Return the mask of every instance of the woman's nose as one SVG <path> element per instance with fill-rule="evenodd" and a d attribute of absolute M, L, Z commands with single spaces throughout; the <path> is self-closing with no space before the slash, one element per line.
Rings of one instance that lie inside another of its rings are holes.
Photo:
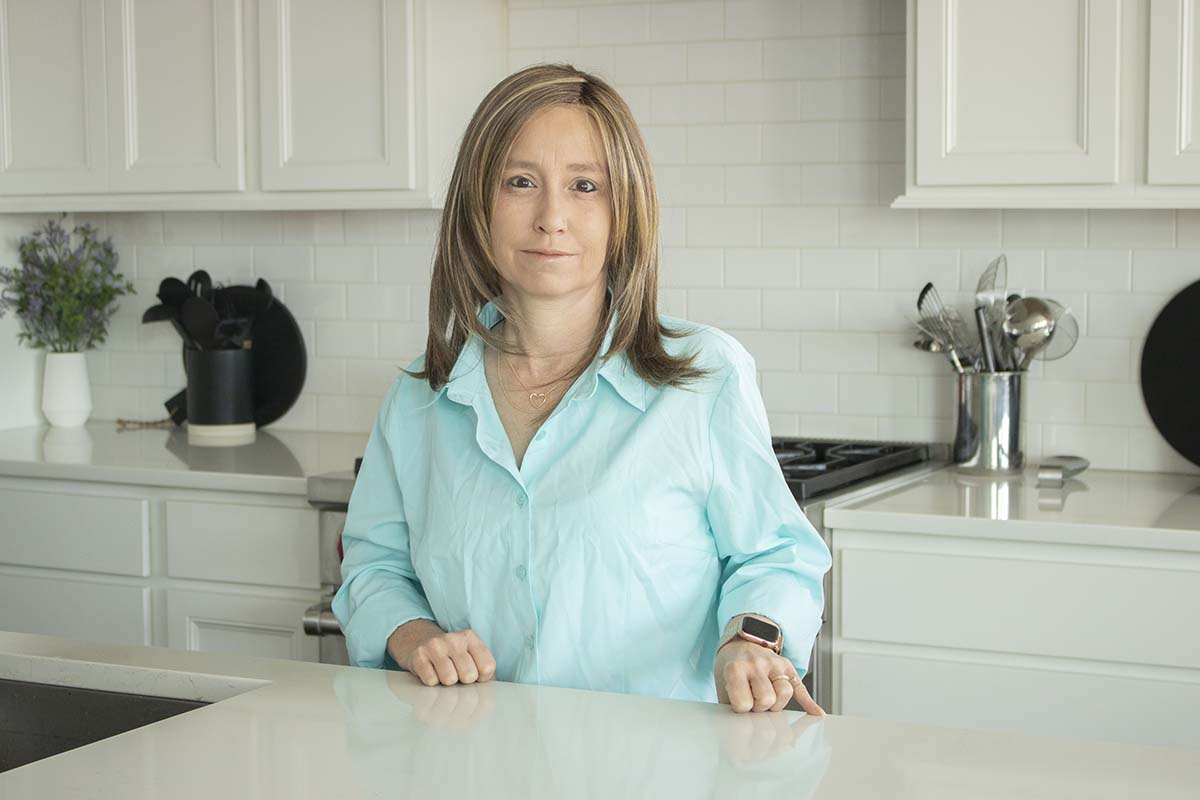
<path fill-rule="evenodd" d="M 564 208 L 564 202 L 556 192 L 544 192 L 536 213 L 535 224 L 538 231 L 548 234 L 561 233 L 566 228 L 566 220 Z"/>

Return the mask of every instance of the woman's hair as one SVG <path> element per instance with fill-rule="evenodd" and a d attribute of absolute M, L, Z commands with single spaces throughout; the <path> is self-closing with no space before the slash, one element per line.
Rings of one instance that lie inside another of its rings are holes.
<path fill-rule="evenodd" d="M 464 133 L 448 189 L 434 255 L 429 312 L 429 330 L 424 370 L 410 375 L 427 380 L 434 391 L 442 388 L 472 331 L 493 348 L 508 353 L 518 353 L 477 318 L 482 306 L 491 300 L 508 320 L 520 327 L 520 312 L 505 305 L 490 243 L 491 210 L 511 148 L 525 123 L 543 110 L 560 106 L 582 109 L 595 123 L 607 158 L 612 221 L 605 262 L 607 284 L 613 295 L 581 360 L 566 377 L 573 383 L 597 355 L 615 311 L 619 314 L 609 353 L 625 352 L 634 370 L 649 384 L 680 386 L 709 372 L 694 365 L 695 353 L 674 357 L 665 351 L 664 337 L 683 338 L 689 331 L 663 327 L 657 313 L 659 209 L 650 157 L 630 109 L 606 81 L 566 64 L 538 64 L 509 75 L 492 89 L 477 108 Z M 542 423 L 552 410 L 551 406 L 537 421 Z"/>

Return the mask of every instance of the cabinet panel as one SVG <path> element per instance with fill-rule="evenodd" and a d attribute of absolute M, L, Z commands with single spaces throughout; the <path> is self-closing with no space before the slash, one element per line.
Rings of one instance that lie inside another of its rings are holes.
<path fill-rule="evenodd" d="M 1156 0 L 1151 6 L 1149 58 L 1148 141 L 1148 182 L 1152 184 L 1200 184 L 1200 144 L 1197 140 L 1200 117 L 1200 81 L 1200 65 L 1195 52 L 1198 31 L 1197 4 L 1194 0 Z"/>
<path fill-rule="evenodd" d="M 916 183 L 924 185 L 1087 183 L 1117 182 L 1120 45 L 1120 10 L 1118 0 L 1011 0 L 1002 4 L 989 0 L 917 0 L 916 41 Z"/>
<path fill-rule="evenodd" d="M 1200 713 L 1200 673 L 1194 681 L 1159 680 L 1093 672 L 1052 670 L 847 651 L 840 656 L 841 712 L 846 715 L 959 728 L 1092 739 L 1149 745 L 1200 748 L 1200 727 L 1194 723 Z"/>
<path fill-rule="evenodd" d="M 75 639 L 122 644 L 151 645 L 150 604 L 150 590 L 146 587 L 84 581 L 60 577 L 36 577 L 0 573 L 0 630 L 57 636 Z"/>
<path fill-rule="evenodd" d="M 243 189 L 241 0 L 107 0 L 107 26 L 110 144 L 110 187 L 113 192 L 175 192 Z"/>
<path fill-rule="evenodd" d="M 415 118 L 413 105 L 414 57 L 412 0 L 344 0 L 333 7 L 323 0 L 262 0 L 260 7 L 260 91 L 262 151 L 262 185 L 264 190 L 415 189 L 413 163 Z"/>
<path fill-rule="evenodd" d="M 841 549 L 838 584 L 839 638 L 1200 669 L 1200 637 L 1161 634 L 1175 622 L 1200 618 L 1200 573 L 1194 571 L 993 557 L 931 554 L 860 549 Z"/>
<path fill-rule="evenodd" d="M 166 505 L 167 574 L 172 577 L 316 589 L 320 587 L 319 569 L 318 518 L 316 510 L 242 504 L 167 500 Z"/>
<path fill-rule="evenodd" d="M 102 0 L 0 0 L 0 192 L 7 194 L 88 193 L 105 191 L 107 181 L 103 22 Z"/>
<path fill-rule="evenodd" d="M 146 498 L 101 496 L 0 489 L 0 530 L 7 535 L 0 536 L 0 563 L 139 576 L 149 576 L 149 502 Z"/>
<path fill-rule="evenodd" d="M 305 635 L 302 626 L 303 611 L 320 597 L 316 592 L 309 600 L 282 600 L 268 597 L 170 590 L 167 594 L 168 643 L 171 648 L 205 652 L 219 652 L 263 657 L 318 661 L 318 638 Z"/>

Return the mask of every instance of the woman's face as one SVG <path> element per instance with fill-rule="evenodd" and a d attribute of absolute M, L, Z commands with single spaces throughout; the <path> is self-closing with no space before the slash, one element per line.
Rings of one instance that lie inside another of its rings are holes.
<path fill-rule="evenodd" d="M 605 286 L 605 261 L 612 217 L 605 155 L 595 125 L 584 110 L 558 105 L 541 112 L 527 122 L 514 142 L 492 210 L 490 236 L 503 291 L 540 299 L 563 298 Z M 541 255 L 538 250 L 563 252 L 567 255 Z"/>

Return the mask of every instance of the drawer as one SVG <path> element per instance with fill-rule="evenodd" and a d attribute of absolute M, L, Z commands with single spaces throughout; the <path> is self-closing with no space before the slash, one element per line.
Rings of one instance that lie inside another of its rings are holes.
<path fill-rule="evenodd" d="M 149 576 L 149 501 L 145 498 L 28 491 L 0 488 L 0 563 L 137 576 Z"/>
<path fill-rule="evenodd" d="M 1191 681 L 1162 680 L 1118 674 L 1066 671 L 847 651 L 840 656 L 839 714 L 937 726 L 1200 749 L 1200 673 Z"/>
<path fill-rule="evenodd" d="M 314 509 L 244 504 L 167 500 L 166 505 L 166 537 L 167 573 L 170 577 L 314 589 L 319 588 L 318 512 Z"/>
<path fill-rule="evenodd" d="M 309 661 L 316 662 L 318 658 L 320 639 L 304 633 L 302 621 L 305 610 L 320 599 L 317 595 L 304 599 L 283 599 L 244 594 L 168 590 L 167 598 L 168 645 L 173 649 Z"/>
<path fill-rule="evenodd" d="M 1200 572 L 1189 570 L 955 554 L 932 554 L 849 548 L 838 551 L 840 626 L 835 623 L 840 638 L 1200 669 L 1200 637 L 1190 634 L 1200 614 Z"/>
<path fill-rule="evenodd" d="M 150 590 L 145 587 L 94 582 L 54 577 L 33 577 L 0 573 L 0 630 L 48 635 L 83 640 L 131 645 L 150 645 Z"/>

